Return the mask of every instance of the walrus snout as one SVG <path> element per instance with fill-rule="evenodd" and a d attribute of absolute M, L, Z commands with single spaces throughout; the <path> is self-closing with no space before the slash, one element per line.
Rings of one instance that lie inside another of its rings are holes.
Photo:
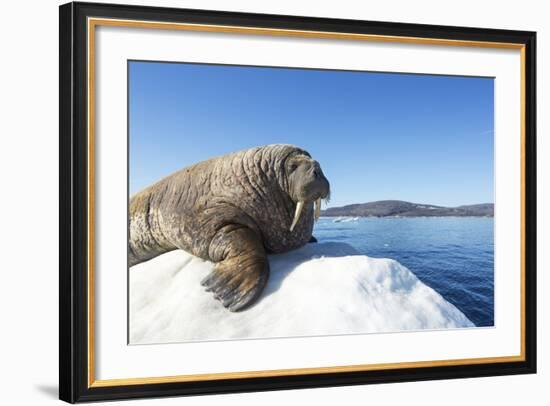
<path fill-rule="evenodd" d="M 321 168 L 319 163 L 308 156 L 298 156 L 291 160 L 288 167 L 288 176 L 290 188 L 289 194 L 296 204 L 296 208 L 290 230 L 293 231 L 301 216 L 303 209 L 306 204 L 314 203 L 314 219 L 316 220 L 320 217 L 321 203 L 321 199 L 328 199 L 330 192 L 330 185 Z"/>
<path fill-rule="evenodd" d="M 314 170 L 313 175 L 315 179 L 314 185 L 313 185 L 312 189 L 314 189 L 312 193 L 313 197 L 313 200 L 322 199 L 328 199 L 330 194 L 330 185 L 319 165 L 318 168 Z"/>
<path fill-rule="evenodd" d="M 330 193 L 330 185 L 321 168 L 317 161 L 313 161 L 313 163 L 305 176 L 298 180 L 297 185 L 298 190 L 296 191 L 297 201 L 312 202 L 321 199 L 327 199 Z"/>

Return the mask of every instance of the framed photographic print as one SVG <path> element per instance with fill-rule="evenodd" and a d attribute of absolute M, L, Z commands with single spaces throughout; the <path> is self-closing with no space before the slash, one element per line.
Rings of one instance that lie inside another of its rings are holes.
<path fill-rule="evenodd" d="M 536 278 L 535 33 L 531 32 L 70 2 L 60 7 L 60 399 L 69 402 L 299 388 L 528 373 L 536 372 Z"/>

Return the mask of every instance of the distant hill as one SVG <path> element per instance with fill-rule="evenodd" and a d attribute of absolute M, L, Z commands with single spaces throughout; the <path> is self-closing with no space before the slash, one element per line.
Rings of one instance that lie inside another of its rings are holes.
<path fill-rule="evenodd" d="M 362 217 L 436 217 L 447 216 L 470 217 L 493 217 L 494 213 L 494 204 L 490 203 L 470 205 L 466 205 L 455 207 L 446 207 L 427 204 L 420 204 L 396 200 L 383 200 L 368 203 L 354 204 L 338 207 L 329 208 L 322 211 L 321 215 L 331 217 L 345 216 Z"/>

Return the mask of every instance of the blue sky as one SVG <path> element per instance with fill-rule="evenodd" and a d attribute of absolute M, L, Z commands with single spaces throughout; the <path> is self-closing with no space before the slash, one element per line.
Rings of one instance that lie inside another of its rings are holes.
<path fill-rule="evenodd" d="M 306 149 L 319 162 L 331 184 L 331 207 L 353 203 L 392 199 L 449 206 L 493 202 L 493 130 L 494 84 L 492 78 L 484 78 L 251 67 L 131 61 L 129 65 L 130 195 L 178 169 L 207 158 L 254 146 L 275 143 L 291 143 Z"/>

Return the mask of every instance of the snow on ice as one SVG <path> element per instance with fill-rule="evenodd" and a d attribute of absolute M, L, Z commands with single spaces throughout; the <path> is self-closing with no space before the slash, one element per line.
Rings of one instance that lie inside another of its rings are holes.
<path fill-rule="evenodd" d="M 288 253 L 269 256 L 271 271 L 268 283 L 258 302 L 246 310 L 236 313 L 229 312 L 201 286 L 200 282 L 213 267 L 213 263 L 199 259 L 179 249 L 130 268 L 130 344 L 136 344 L 212 340 L 392 332 L 408 330 L 462 328 L 474 326 L 466 316 L 434 290 L 424 284 L 409 270 L 394 260 L 373 258 L 360 254 L 351 246 L 341 243 L 316 243 Z"/>

